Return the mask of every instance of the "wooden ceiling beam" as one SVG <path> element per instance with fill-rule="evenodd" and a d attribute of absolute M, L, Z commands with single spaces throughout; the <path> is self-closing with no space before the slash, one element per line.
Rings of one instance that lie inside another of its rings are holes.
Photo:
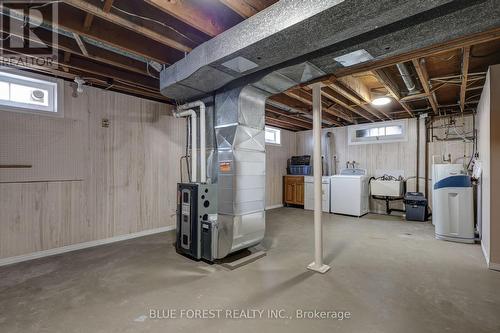
<path fill-rule="evenodd" d="M 468 75 L 470 60 L 470 46 L 468 46 L 463 48 L 462 55 L 463 53 L 461 73 L 462 75 L 460 94 L 460 108 L 462 113 L 464 112 L 465 108 L 465 100 L 466 96 L 468 79 Z"/>
<path fill-rule="evenodd" d="M 83 29 L 86 31 L 88 31 L 90 28 L 92 24 L 94 17 L 92 14 L 88 13 L 86 13 L 83 25 Z"/>
<path fill-rule="evenodd" d="M 294 131 L 301 131 L 305 129 L 303 128 L 288 124 L 288 123 L 280 121 L 274 118 L 271 118 L 267 116 L 266 115 L 265 120 L 266 125 L 268 125 L 284 129 Z"/>
<path fill-rule="evenodd" d="M 123 34 L 123 29 L 107 24 L 102 24 L 106 21 L 95 22 L 89 31 L 84 31 L 81 24 L 78 20 L 74 20 L 71 15 L 66 15 L 66 11 L 60 9 L 59 18 L 57 25 L 67 31 L 73 33 L 73 32 L 96 41 L 107 45 L 118 50 L 145 58 L 149 60 L 153 60 L 161 64 L 170 64 L 178 60 L 178 57 L 164 51 L 168 49 L 159 44 L 152 45 L 148 48 L 143 47 L 138 41 L 139 35 Z M 2 14 L 0 21 L 9 22 L 9 17 Z M 44 28 L 35 28 L 37 37 Z M 44 23 L 50 26 L 54 26 L 51 21 L 45 20 Z M 64 35 L 60 35 L 58 39 L 64 38 Z M 175 52 L 180 52 L 176 50 Z"/>
<path fill-rule="evenodd" d="M 289 121 L 292 124 L 303 127 L 308 129 L 312 129 L 312 120 L 303 118 L 300 118 L 286 111 L 280 110 L 279 109 L 268 106 L 266 106 L 266 113 L 268 114 L 270 113 L 275 115 L 280 119 Z"/>
<path fill-rule="evenodd" d="M 401 106 L 413 119 L 414 115 L 410 108 L 408 106 L 404 101 L 401 101 L 401 94 L 397 89 L 395 85 L 386 73 L 382 70 L 374 70 L 376 71 L 372 71 L 372 72 L 381 84 L 386 88 L 389 93 Z"/>
<path fill-rule="evenodd" d="M 379 119 L 381 119 L 379 115 L 361 100 L 346 90 L 342 87 L 336 82 L 329 81 L 327 85 L 330 88 L 345 98 L 349 100 L 372 115 Z M 361 113 L 362 114 L 358 114 L 371 122 L 374 122 L 374 120 Z M 387 117 L 390 119 L 389 115 Z"/>
<path fill-rule="evenodd" d="M 284 92 L 285 95 L 297 100 L 311 107 L 312 107 L 312 95 L 308 92 L 301 89 L 300 90 L 288 91 Z M 352 120 L 346 115 L 340 112 L 334 108 L 323 105 L 322 111 L 327 114 L 336 117 L 343 119 L 349 122 Z M 337 121 L 331 118 L 331 120 L 334 124 L 338 126 L 344 126 Z"/>
<path fill-rule="evenodd" d="M 312 122 L 312 109 L 303 109 L 289 106 L 289 105 L 281 103 L 275 100 L 273 95 L 269 101 L 273 101 L 279 104 L 283 104 L 284 109 L 276 106 L 275 103 L 266 103 L 266 110 L 270 111 L 271 110 L 276 113 L 280 113 L 284 115 L 308 122 Z M 331 115 L 325 114 L 322 118 L 322 122 L 324 125 L 331 126 L 335 124 L 330 119 Z M 307 117 L 307 115 L 311 117 Z"/>
<path fill-rule="evenodd" d="M 59 68 L 39 66 L 36 65 L 24 66 L 20 63 L 19 67 L 29 71 L 34 71 L 39 73 L 52 75 L 69 80 L 73 80 L 75 76 L 79 76 L 88 78 L 87 81 L 91 82 L 99 87 L 119 92 L 123 92 L 137 96 L 150 98 L 159 101 L 171 103 L 170 99 L 158 93 L 154 93 L 149 90 L 142 89 L 141 87 L 130 84 L 127 85 L 120 82 L 115 82 L 112 88 L 109 87 L 109 83 L 107 83 L 106 78 L 89 72 L 71 67 L 67 72 L 61 64 L 61 71 Z"/>
<path fill-rule="evenodd" d="M 110 52 L 100 48 L 89 45 L 86 45 L 87 55 L 82 55 L 79 47 L 74 39 L 64 36 L 59 36 L 57 45 L 52 45 L 52 47 L 64 52 L 64 62 L 68 62 L 72 54 L 83 56 L 89 59 L 129 71 L 144 75 L 149 75 L 145 68 L 145 64 L 133 59 Z M 46 45 L 50 45 L 52 40 L 50 31 L 43 29 L 36 29 L 35 32 L 36 38 L 30 38 L 26 36 L 20 36 L 14 32 L 8 32 L 12 35 L 22 37 L 31 42 L 37 44 L 42 42 Z M 0 32 L 6 32 L 6 26 L 0 28 Z M 141 68 L 137 66 L 144 66 Z"/>
<path fill-rule="evenodd" d="M 86 13 L 83 26 L 84 30 L 87 31 L 89 30 L 92 24 L 94 17 L 94 15 L 90 13 Z M 103 7 L 103 11 L 106 13 L 109 13 L 113 5 L 114 0 L 105 0 Z"/>
<path fill-rule="evenodd" d="M 212 37 L 216 36 L 229 28 L 221 25 L 212 17 L 205 13 L 195 4 L 188 1 L 157 0 L 156 0 L 145 0 L 145 2 L 153 6 L 167 14 L 174 17 L 196 29 Z"/>
<path fill-rule="evenodd" d="M 255 8 L 251 5 L 245 0 L 220 0 L 221 4 L 222 3 L 233 11 L 235 12 L 243 18 L 247 18 L 252 16 L 258 13 L 259 9 Z"/>
<path fill-rule="evenodd" d="M 103 76 L 115 80 L 122 81 L 155 91 L 159 92 L 159 87 L 158 80 L 154 78 L 130 72 L 127 72 L 114 67 L 92 61 L 84 58 L 85 57 L 72 56 L 69 62 L 61 65 L 76 68 L 74 69 L 84 70 L 93 74 Z"/>
<path fill-rule="evenodd" d="M 434 94 L 431 90 L 429 83 L 429 77 L 426 66 L 425 59 L 421 58 L 422 59 L 412 59 L 412 62 L 415 68 L 420 81 L 430 105 L 435 115 L 439 113 L 437 100 Z"/>
<path fill-rule="evenodd" d="M 500 26 L 486 31 L 450 40 L 444 43 L 435 44 L 416 50 L 407 52 L 400 54 L 366 62 L 337 70 L 334 74 L 328 74 L 297 86 L 300 87 L 318 82 L 331 82 L 332 80 L 363 72 L 368 72 L 393 66 L 399 63 L 412 61 L 412 59 L 419 58 L 423 58 L 449 52 L 455 50 L 500 39 Z"/>
<path fill-rule="evenodd" d="M 346 103 L 339 99 L 329 92 L 324 88 L 323 88 L 321 92 L 322 96 L 326 97 L 326 98 L 335 103 L 338 104 L 348 110 L 355 114 L 356 114 L 366 119 L 365 115 L 360 112 Z M 352 119 L 351 117 L 350 122 L 350 123 L 354 123 L 353 117 Z"/>
<path fill-rule="evenodd" d="M 100 8 L 88 2 L 77 0 L 64 0 L 64 3 L 90 14 L 127 29 L 140 34 L 150 39 L 182 52 L 190 52 L 192 48 L 177 41 L 167 37 L 162 34 L 132 22 L 110 12 L 107 13 Z"/>
<path fill-rule="evenodd" d="M 290 120 L 289 118 L 277 115 L 267 113 L 266 116 L 266 118 L 273 119 L 277 121 L 282 123 L 287 124 L 307 130 L 312 129 L 312 124 L 302 123 L 303 122 L 298 122 L 295 120 Z"/>

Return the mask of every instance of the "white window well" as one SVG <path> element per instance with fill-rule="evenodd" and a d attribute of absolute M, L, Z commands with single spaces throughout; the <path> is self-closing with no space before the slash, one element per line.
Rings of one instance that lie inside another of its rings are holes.
<path fill-rule="evenodd" d="M 397 121 L 383 122 L 350 126 L 348 127 L 349 145 L 382 143 L 408 141 L 407 133 L 408 120 L 399 120 Z"/>
<path fill-rule="evenodd" d="M 281 130 L 279 129 L 267 126 L 265 128 L 265 140 L 266 144 L 271 144 L 280 145 L 281 143 Z"/>
<path fill-rule="evenodd" d="M 0 70 L 0 111 L 6 111 L 23 112 L 53 115 L 61 115 L 59 108 L 61 95 L 63 94 L 59 92 L 61 89 L 61 84 L 59 80 L 30 73 L 24 73 L 19 71 L 7 70 Z"/>

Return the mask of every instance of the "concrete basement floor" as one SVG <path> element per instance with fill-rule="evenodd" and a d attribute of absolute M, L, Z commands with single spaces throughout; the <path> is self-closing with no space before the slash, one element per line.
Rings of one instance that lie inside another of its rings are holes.
<path fill-rule="evenodd" d="M 312 261 L 313 239 L 312 212 L 291 208 L 270 210 L 267 215 L 267 234 L 263 244 L 268 250 L 267 256 L 234 271 L 229 271 L 219 266 L 188 260 L 174 252 L 174 233 L 160 234 L 0 268 L 0 332 L 210 332 L 399 332 L 500 332 L 500 273 L 487 269 L 479 246 L 453 243 L 434 240 L 432 224 L 403 222 L 397 217 L 370 215 L 360 219 L 324 214 L 325 259 L 333 268 L 324 276 L 304 269 Z M 268 319 L 265 313 L 263 319 L 148 319 L 150 309 L 285 309 L 292 318 L 297 309 L 350 311 L 353 318 L 344 320 Z"/>

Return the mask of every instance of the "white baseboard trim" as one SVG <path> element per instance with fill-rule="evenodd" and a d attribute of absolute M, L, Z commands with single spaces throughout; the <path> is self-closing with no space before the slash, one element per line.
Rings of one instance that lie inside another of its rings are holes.
<path fill-rule="evenodd" d="M 277 204 L 279 205 L 274 205 L 268 206 L 264 209 L 266 210 L 270 210 L 280 208 L 284 207 L 283 206 L 283 204 Z"/>
<path fill-rule="evenodd" d="M 484 244 L 485 243 L 481 242 L 481 249 L 483 253 L 486 263 L 487 267 L 489 267 L 490 263 L 489 256 L 485 248 L 484 249 Z"/>
<path fill-rule="evenodd" d="M 3 266 L 21 262 L 40 258 L 64 253 L 83 249 L 113 243 L 149 235 L 171 231 L 176 229 L 175 225 L 164 227 L 154 229 L 146 230 L 135 233 L 116 236 L 109 238 L 86 242 L 40 251 L 7 258 L 0 259 L 0 267 Z"/>

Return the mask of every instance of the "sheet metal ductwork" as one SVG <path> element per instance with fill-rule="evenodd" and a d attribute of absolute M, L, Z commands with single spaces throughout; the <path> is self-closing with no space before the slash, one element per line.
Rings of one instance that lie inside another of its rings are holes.
<path fill-rule="evenodd" d="M 500 23 L 500 7 L 497 0 L 314 0 L 282 0 L 192 50 L 185 58 L 163 70 L 160 76 L 160 89 L 163 94 L 180 102 L 191 100 L 207 95 L 230 84 L 242 85 L 234 81 L 256 81 L 268 73 L 307 61 L 326 74 L 334 74 L 339 69 L 374 59 L 380 59 L 440 43 L 456 38 L 498 27 Z"/>
<path fill-rule="evenodd" d="M 218 257 L 223 258 L 229 253 L 260 243 L 264 236 L 265 228 L 265 170 L 266 166 L 264 120 L 266 94 L 258 89 L 251 86 L 240 87 L 217 95 L 215 100 L 216 110 L 216 134 L 218 149 L 218 216 L 219 230 Z"/>
<path fill-rule="evenodd" d="M 265 193 L 266 171 L 265 138 L 265 106 L 267 97 L 301 83 L 309 81 L 313 76 L 321 74 L 319 70 L 309 63 L 303 63 L 273 72 L 250 84 L 218 92 L 215 97 L 215 129 L 217 145 L 217 159 L 213 161 L 217 174 L 216 181 L 218 185 L 218 221 L 219 225 L 218 258 L 222 258 L 232 252 L 252 246 L 261 242 L 265 232 Z"/>
<path fill-rule="evenodd" d="M 409 71 L 405 63 L 400 63 L 396 65 L 396 66 L 407 89 L 410 95 L 419 92 L 416 88 L 415 82 L 413 80 L 412 76 Z"/>

